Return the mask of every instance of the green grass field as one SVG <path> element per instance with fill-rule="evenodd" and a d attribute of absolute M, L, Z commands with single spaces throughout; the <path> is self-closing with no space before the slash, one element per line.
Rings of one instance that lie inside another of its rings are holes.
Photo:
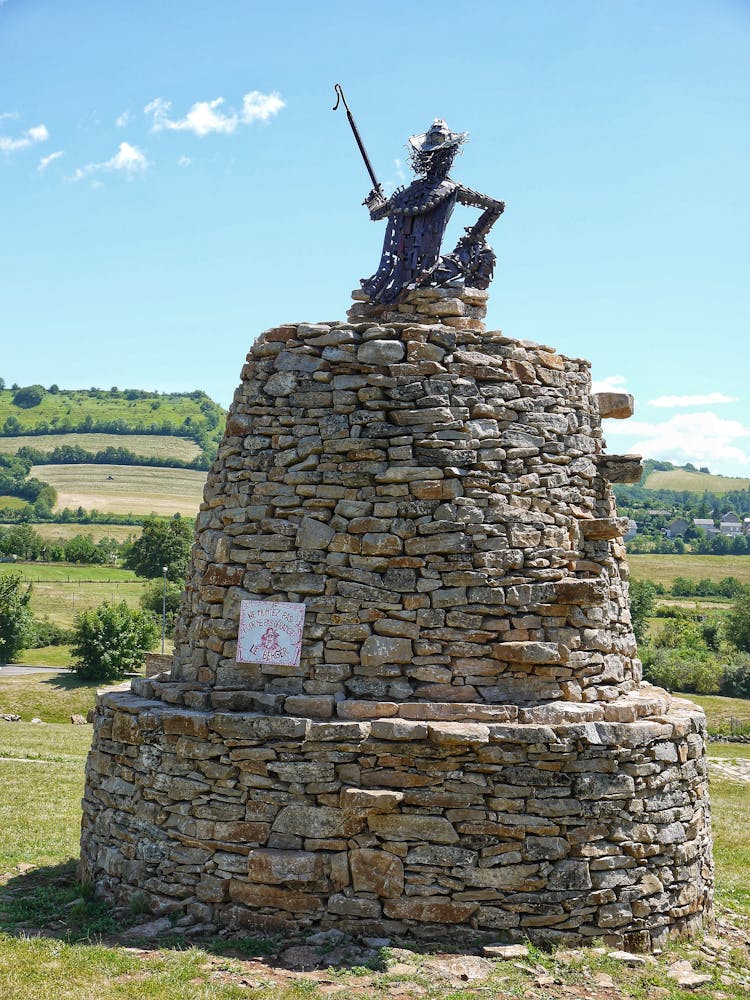
<path fill-rule="evenodd" d="M 31 475 L 50 483 L 56 490 L 59 498 L 55 510 L 82 508 L 110 513 L 156 514 L 170 516 L 176 513 L 193 518 L 198 510 L 206 477 L 206 472 L 182 469 L 90 464 L 92 465 L 39 465 L 31 467 Z"/>
<path fill-rule="evenodd" d="M 691 942 L 670 942 L 662 956 L 635 969 L 620 965 L 593 949 L 582 949 L 573 964 L 532 948 L 526 963 L 498 963 L 485 981 L 451 984 L 420 967 L 430 948 L 389 972 L 389 952 L 381 952 L 379 969 L 341 967 L 308 974 L 290 972 L 276 956 L 289 942 L 248 936 L 235 942 L 205 939 L 189 947 L 176 929 L 173 943 L 125 949 L 111 936 L 139 918 L 136 907 L 129 917 L 114 919 L 109 908 L 88 898 L 75 884 L 85 759 L 91 740 L 91 728 L 51 721 L 77 708 L 82 712 L 92 694 L 88 685 L 47 675 L 4 679 L 0 672 L 0 706 L 12 702 L 24 719 L 33 714 L 50 721 L 42 725 L 0 723 L 0 982 L 0 988 L 10 1000 L 69 1000 L 71 995 L 86 1000 L 262 1000 L 369 1000 L 376 996 L 388 1000 L 466 1000 L 500 996 L 531 1000 L 562 996 L 589 996 L 594 1000 L 638 1000 L 658 996 L 668 1000 L 709 999 L 721 995 L 727 1000 L 744 1000 L 747 994 L 742 978 L 750 975 L 750 957 L 738 945 L 729 963 L 718 966 Z M 746 834 L 750 820 L 748 785 L 720 778 L 711 784 L 720 913 L 731 907 L 729 924 L 744 925 L 750 915 L 750 854 Z M 686 957 L 715 978 L 703 989 L 691 992 L 678 988 L 666 974 L 673 961 Z M 617 984 L 597 990 L 592 978 L 605 971 Z M 535 989 L 534 977 L 547 976 L 556 985 Z M 750 746 L 735 746 L 734 757 L 750 757 Z M 720 973 L 733 973 L 719 982 Z"/>
<path fill-rule="evenodd" d="M 0 428 L 10 416 L 19 422 L 19 433 L 46 425 L 49 431 L 66 430 L 65 424 L 78 426 L 88 417 L 95 421 L 124 420 L 128 426 L 135 427 L 139 424 L 149 427 L 153 424 L 160 425 L 166 422 L 179 427 L 189 418 L 190 426 L 201 427 L 206 425 L 206 416 L 201 409 L 202 403 L 220 419 L 211 436 L 217 439 L 221 435 L 223 410 L 204 396 L 195 399 L 183 394 L 160 395 L 152 394 L 140 399 L 128 400 L 119 394 L 114 395 L 107 390 L 94 397 L 86 390 L 61 390 L 55 394 L 47 392 L 37 406 L 26 409 L 13 405 L 13 390 L 0 390 Z"/>
<path fill-rule="evenodd" d="M 41 522 L 33 524 L 33 530 L 46 541 L 52 544 L 62 544 L 74 537 L 80 535 L 89 535 L 95 543 L 104 538 L 112 538 L 119 542 L 136 539 L 142 532 L 142 527 L 138 525 L 125 525 L 58 523 Z"/>
<path fill-rule="evenodd" d="M 0 495 L 0 508 L 22 509 L 28 506 L 27 501 L 17 497 L 6 495 Z"/>
<path fill-rule="evenodd" d="M 9 454 L 16 454 L 22 447 L 27 446 L 40 451 L 49 452 L 60 446 L 76 446 L 93 453 L 112 447 L 120 447 L 125 448 L 139 456 L 165 459 L 173 458 L 189 462 L 200 454 L 200 448 L 197 443 L 187 438 L 167 435 L 85 433 L 60 433 L 44 435 L 0 436 L 0 453 Z"/>
<path fill-rule="evenodd" d="M 137 608 L 146 582 L 129 570 L 104 566 L 84 566 L 54 563 L 17 563 L 0 565 L 0 573 L 21 572 L 23 580 L 32 584 L 31 608 L 35 616 L 41 619 L 48 618 L 55 624 L 67 628 L 71 627 L 76 613 L 95 607 L 106 601 L 117 603 L 124 600 L 131 608 Z M 30 651 L 22 657 L 28 662 L 42 662 L 51 666 L 49 659 L 42 661 L 34 658 L 34 652 Z"/>
<path fill-rule="evenodd" d="M 706 491 L 719 494 L 735 490 L 746 490 L 750 485 L 750 478 L 738 478 L 702 473 L 681 469 L 675 469 L 664 471 L 653 470 L 644 484 L 647 489 L 660 490 L 688 491 L 702 493 Z"/>
<path fill-rule="evenodd" d="M 750 556 L 680 555 L 646 554 L 629 554 L 627 560 L 630 570 L 631 578 L 635 580 L 649 580 L 655 583 L 661 583 L 668 587 L 677 576 L 696 581 L 705 578 L 717 581 L 729 576 L 735 577 L 744 584 L 750 584 Z"/>

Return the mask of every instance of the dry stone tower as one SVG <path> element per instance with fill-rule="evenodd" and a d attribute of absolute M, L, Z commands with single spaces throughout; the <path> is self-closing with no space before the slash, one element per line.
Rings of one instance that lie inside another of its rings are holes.
<path fill-rule="evenodd" d="M 82 870 L 102 897 L 122 905 L 138 893 L 156 913 L 173 913 L 197 932 L 222 927 L 296 931 L 334 926 L 353 932 L 470 940 L 502 937 L 571 944 L 602 939 L 649 950 L 671 933 L 695 930 L 711 908 L 712 872 L 703 713 L 642 682 L 629 613 L 623 531 L 608 484 L 639 477 L 638 459 L 604 455 L 600 418 L 631 415 L 630 397 L 591 394 L 588 363 L 484 329 L 486 291 L 423 289 L 379 307 L 357 294 L 347 322 L 284 325 L 261 334 L 247 357 L 216 461 L 208 475 L 171 672 L 99 698 L 84 804 Z M 236 662 L 240 609 L 243 601 L 303 603 L 307 612 L 299 666 Z"/>

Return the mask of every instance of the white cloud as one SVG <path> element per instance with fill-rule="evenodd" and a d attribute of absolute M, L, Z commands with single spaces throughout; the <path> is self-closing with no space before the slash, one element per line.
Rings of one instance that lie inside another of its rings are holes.
<path fill-rule="evenodd" d="M 713 393 L 676 396 L 678 395 L 665 395 L 649 401 L 649 405 L 662 408 L 672 408 L 693 406 L 700 405 L 712 405 L 738 402 L 738 398 L 730 396 L 720 392 L 711 392 Z"/>
<path fill-rule="evenodd" d="M 623 421 L 607 421 L 606 436 L 626 435 L 637 439 L 627 448 L 644 457 L 665 460 L 681 465 L 689 461 L 713 467 L 725 463 L 745 466 L 750 465 L 750 430 L 737 420 L 725 419 L 712 412 L 706 411 L 701 413 L 677 414 L 665 421 L 657 423 L 633 420 Z"/>
<path fill-rule="evenodd" d="M 242 118 L 245 123 L 250 124 L 257 120 L 266 122 L 286 106 L 285 102 L 278 92 L 274 91 L 268 94 L 264 94 L 258 91 L 251 91 L 243 96 Z"/>
<path fill-rule="evenodd" d="M 144 113 L 153 115 L 151 131 L 156 132 L 165 130 L 190 131 L 196 135 L 202 137 L 213 132 L 228 133 L 234 132 L 239 122 L 238 116 L 234 111 L 228 115 L 219 110 L 224 101 L 223 97 L 209 101 L 196 102 L 184 118 L 175 120 L 168 117 L 172 103 L 158 97 L 144 108 Z"/>
<path fill-rule="evenodd" d="M 592 393 L 606 392 L 617 393 L 626 391 L 626 378 L 621 375 L 610 375 L 601 380 L 592 380 Z"/>
<path fill-rule="evenodd" d="M 38 165 L 37 170 L 41 174 L 49 164 L 58 159 L 64 155 L 64 151 L 56 151 L 46 156 L 41 158 Z"/>
<path fill-rule="evenodd" d="M 8 136 L 0 136 L 0 151 L 7 152 L 12 152 L 30 147 L 35 144 L 46 141 L 49 137 L 49 133 L 45 125 L 41 124 L 30 128 L 18 138 L 12 138 Z M 16 117 L 13 115 L 7 115 L 4 117 Z"/>
<path fill-rule="evenodd" d="M 121 114 L 117 117 L 115 122 L 116 126 L 121 128 L 127 126 L 132 119 L 132 115 L 128 109 Z"/>
<path fill-rule="evenodd" d="M 127 142 L 121 142 L 116 153 L 110 160 L 99 163 L 91 163 L 77 169 L 70 179 L 76 181 L 80 180 L 99 172 L 121 171 L 130 177 L 144 171 L 150 165 L 144 153 L 136 147 Z"/>
<path fill-rule="evenodd" d="M 186 167 L 191 166 L 192 162 L 191 158 L 185 155 L 181 155 L 177 160 L 178 166 L 182 167 Z"/>
<path fill-rule="evenodd" d="M 224 98 L 220 97 L 210 101 L 195 102 L 183 118 L 170 118 L 172 103 L 163 98 L 156 98 L 144 107 L 144 114 L 152 116 L 151 131 L 188 131 L 200 137 L 213 133 L 232 134 L 240 124 L 251 124 L 256 121 L 266 122 L 284 107 L 286 103 L 277 92 L 265 94 L 254 90 L 244 95 L 241 113 L 231 109 L 223 110 Z"/>

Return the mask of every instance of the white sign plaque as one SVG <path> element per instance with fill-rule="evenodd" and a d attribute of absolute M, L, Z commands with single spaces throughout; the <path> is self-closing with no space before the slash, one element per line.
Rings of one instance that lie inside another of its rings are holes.
<path fill-rule="evenodd" d="M 241 600 L 236 660 L 243 663 L 272 664 L 283 666 L 298 666 L 300 660 L 305 611 L 305 604 Z"/>

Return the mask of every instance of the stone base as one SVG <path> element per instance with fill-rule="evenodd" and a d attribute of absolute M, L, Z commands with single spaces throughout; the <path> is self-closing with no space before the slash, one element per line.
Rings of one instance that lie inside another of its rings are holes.
<path fill-rule="evenodd" d="M 697 929 L 711 910 L 712 868 L 704 716 L 700 709 L 649 687 L 645 696 L 664 710 L 635 720 L 540 723 L 435 721 L 398 718 L 318 721 L 284 715 L 192 710 L 128 692 L 104 694 L 99 699 L 84 802 L 81 874 L 104 900 L 121 905 L 142 896 L 155 914 L 189 915 L 207 934 L 224 927 L 262 932 L 334 927 L 353 933 L 473 941 L 502 938 L 578 946 L 602 937 L 610 945 L 647 950 L 662 945 L 667 936 Z"/>

